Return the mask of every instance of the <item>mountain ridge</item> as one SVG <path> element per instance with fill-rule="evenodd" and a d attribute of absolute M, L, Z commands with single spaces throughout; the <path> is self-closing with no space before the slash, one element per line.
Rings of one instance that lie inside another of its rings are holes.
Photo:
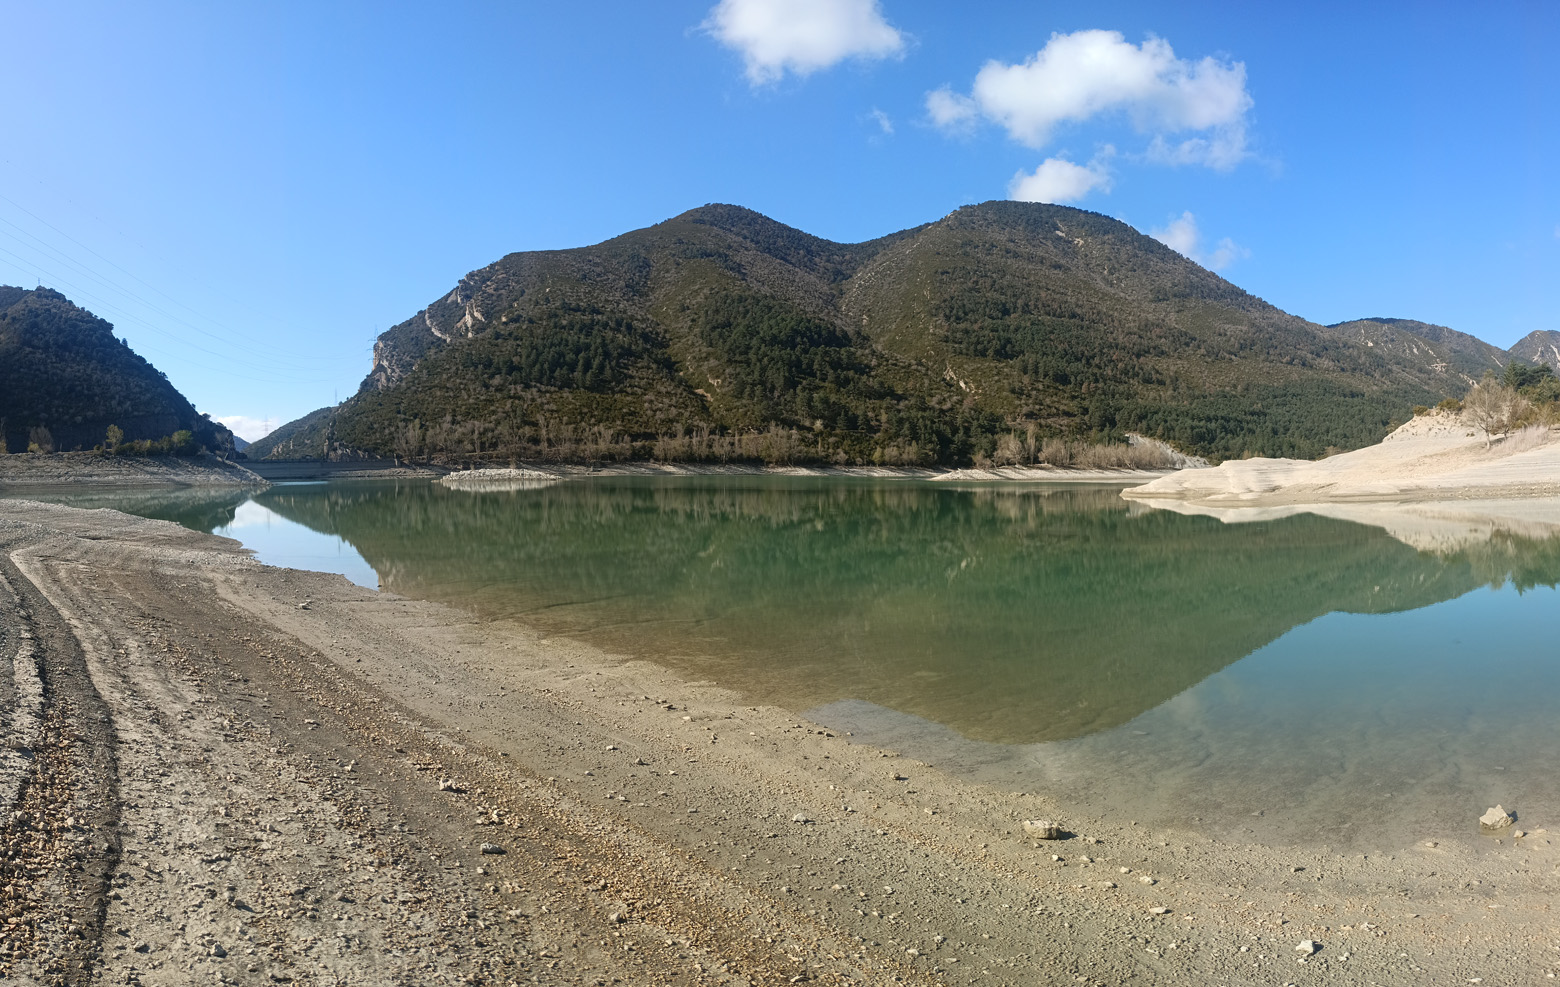
<path fill-rule="evenodd" d="M 284 441 L 257 443 L 250 455 L 362 455 L 461 460 L 638 458 L 958 464 L 1034 461 L 1047 437 L 1117 439 L 1128 428 L 1217 459 L 1248 454 L 1309 455 L 1376 442 L 1415 405 L 1458 395 L 1479 375 L 1461 334 L 1414 346 L 1381 346 L 1349 329 L 1323 327 L 1278 309 L 1116 219 L 1070 207 L 998 201 L 961 207 L 941 219 L 853 245 L 821 239 L 739 206 L 712 203 L 588 247 L 512 253 L 461 278 L 452 290 L 380 336 L 360 391 L 329 415 L 291 424 Z M 1377 333 L 1404 331 L 1378 319 Z"/>

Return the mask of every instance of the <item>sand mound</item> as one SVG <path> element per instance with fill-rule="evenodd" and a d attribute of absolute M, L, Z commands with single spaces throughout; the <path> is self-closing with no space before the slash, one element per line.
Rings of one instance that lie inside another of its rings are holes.
<path fill-rule="evenodd" d="M 1434 412 L 1411 420 L 1375 446 L 1322 460 L 1256 459 L 1224 462 L 1218 468 L 1185 470 L 1124 492 L 1124 496 L 1140 500 L 1177 500 L 1214 506 L 1269 506 L 1379 501 L 1408 502 L 1560 496 L 1560 432 L 1539 425 L 1487 443 L 1483 433 L 1454 413 Z"/>

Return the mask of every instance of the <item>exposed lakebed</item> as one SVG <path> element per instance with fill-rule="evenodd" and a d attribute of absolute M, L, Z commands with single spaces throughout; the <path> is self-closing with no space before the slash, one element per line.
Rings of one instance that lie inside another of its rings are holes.
<path fill-rule="evenodd" d="M 258 494 L 69 494 L 48 499 L 121 509 L 239 538 L 269 563 L 342 572 L 357 582 L 570 636 L 737 690 L 754 703 L 772 703 L 1004 789 L 1039 789 L 1145 822 L 1209 829 L 1261 840 L 1386 847 L 1408 840 L 1467 833 L 1480 811 L 1498 801 L 1517 808 L 1524 826 L 1560 828 L 1560 785 L 1550 768 L 1560 750 L 1560 643 L 1555 634 L 1560 541 L 1501 537 L 1445 554 L 1423 553 L 1376 528 L 1307 515 L 1238 526 L 1129 505 L 1116 489 L 770 477 L 587 478 L 522 491 L 467 493 L 420 481 L 280 485 Z"/>

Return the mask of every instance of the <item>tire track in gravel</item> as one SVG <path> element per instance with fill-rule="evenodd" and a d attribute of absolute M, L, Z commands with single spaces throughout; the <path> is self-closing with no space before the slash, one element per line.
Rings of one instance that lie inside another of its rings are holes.
<path fill-rule="evenodd" d="M 15 978 L 53 985 L 88 984 L 100 959 L 109 888 L 120 856 L 118 774 L 115 737 L 107 706 L 92 684 L 82 650 L 66 622 L 7 557 L 0 557 L 0 622 L 5 623 L 4 640 L 12 652 L 11 690 L 16 700 L 7 723 L 7 780 L 16 782 L 0 820 L 0 978 Z"/>

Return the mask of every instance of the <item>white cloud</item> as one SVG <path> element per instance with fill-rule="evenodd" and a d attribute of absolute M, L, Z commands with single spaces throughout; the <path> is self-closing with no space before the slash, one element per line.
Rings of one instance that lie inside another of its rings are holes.
<path fill-rule="evenodd" d="M 1211 270 L 1221 270 L 1238 260 L 1250 256 L 1250 251 L 1227 237 L 1221 239 L 1211 252 L 1204 254 L 1201 249 L 1201 233 L 1194 214 L 1185 210 L 1180 217 L 1172 218 L 1165 227 L 1150 231 L 1150 236 L 1195 262 Z"/>
<path fill-rule="evenodd" d="M 948 86 L 928 93 L 926 99 L 926 106 L 929 118 L 937 126 L 947 131 L 960 131 L 969 129 L 979 116 L 979 109 L 974 100 L 967 96 L 955 93 Z"/>
<path fill-rule="evenodd" d="M 250 442 L 256 441 L 268 434 L 274 427 L 271 418 L 257 418 L 241 415 L 228 416 L 216 417 L 214 420 L 226 426 L 236 435 Z"/>
<path fill-rule="evenodd" d="M 906 46 L 904 35 L 885 21 L 877 0 L 720 0 L 702 26 L 722 44 L 743 54 L 748 79 L 754 86 L 778 82 L 788 70 L 801 77 L 832 66 L 850 57 L 880 59 L 901 54 Z"/>
<path fill-rule="evenodd" d="M 894 127 L 891 119 L 885 112 L 875 106 L 870 112 L 869 116 L 877 123 L 883 135 L 890 136 L 894 134 Z"/>
<path fill-rule="evenodd" d="M 1056 203 L 1078 201 L 1097 187 L 1109 192 L 1111 177 L 1098 160 L 1087 166 L 1081 166 L 1061 158 L 1048 158 L 1032 173 L 1018 172 L 1009 184 L 1009 198 L 1021 201 Z"/>
<path fill-rule="evenodd" d="M 927 94 L 926 105 L 931 122 L 948 130 L 970 125 L 977 115 L 1004 127 L 1011 138 L 1030 147 L 1043 148 L 1059 126 L 1114 113 L 1124 115 L 1138 132 L 1154 135 L 1148 159 L 1165 164 L 1199 164 L 1227 170 L 1246 157 L 1246 113 L 1254 103 L 1247 92 L 1245 64 L 1206 57 L 1196 62 L 1176 57 L 1168 41 L 1151 37 L 1138 46 L 1127 42 L 1119 31 L 1085 30 L 1070 34 L 1053 34 L 1045 47 L 1025 62 L 1009 65 L 992 59 L 979 70 L 969 96 L 944 88 Z M 1179 141 L 1167 141 L 1167 135 L 1193 134 Z"/>

